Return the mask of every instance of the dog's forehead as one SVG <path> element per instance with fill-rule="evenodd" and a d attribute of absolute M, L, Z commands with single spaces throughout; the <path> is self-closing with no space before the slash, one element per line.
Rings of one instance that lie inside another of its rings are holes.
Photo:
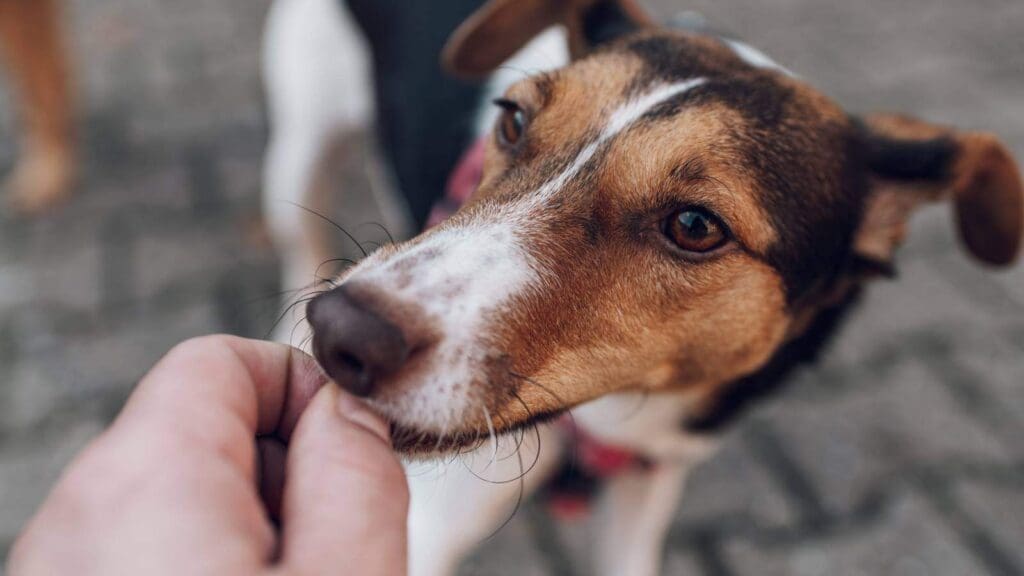
<path fill-rule="evenodd" d="M 639 96 L 653 86 L 674 83 L 698 77 L 713 80 L 713 84 L 700 91 L 707 97 L 713 97 L 746 113 L 757 113 L 751 118 L 769 123 L 781 120 L 787 103 L 795 99 L 810 99 L 802 104 L 818 107 L 822 113 L 839 109 L 784 68 L 751 47 L 738 41 L 681 32 L 668 29 L 641 33 L 600 48 L 590 55 L 552 74 L 539 76 L 539 90 L 547 97 L 563 95 L 569 98 L 581 91 L 586 93 L 592 103 L 605 105 Z"/>
<path fill-rule="evenodd" d="M 736 184 L 722 188 L 733 193 L 732 203 L 746 215 L 742 222 L 763 240 L 766 257 L 784 276 L 790 298 L 796 299 L 822 280 L 845 255 L 859 209 L 863 185 L 851 159 L 853 147 L 851 121 L 841 107 L 815 89 L 771 62 L 758 62 L 717 38 L 662 31 L 637 35 L 599 51 L 554 74 L 546 75 L 530 85 L 545 106 L 534 136 L 544 152 L 562 150 L 571 158 L 581 143 L 599 140 L 626 110 L 630 123 L 610 144 L 620 162 L 605 162 L 601 174 L 620 173 L 632 164 L 660 167 L 648 173 L 663 176 L 694 161 L 712 176 Z M 601 160 L 614 159 L 606 153 Z"/>
<path fill-rule="evenodd" d="M 753 61 L 720 39 L 665 31 L 637 34 L 603 48 L 565 68 L 526 80 L 511 88 L 508 97 L 524 103 L 534 116 L 523 146 L 512 156 L 493 150 L 488 154 L 478 199 L 520 202 L 527 196 L 529 207 L 594 206 L 594 199 L 611 198 L 621 205 L 623 198 L 615 197 L 625 188 L 646 194 L 648 211 L 656 208 L 650 201 L 666 191 L 660 184 L 678 170 L 695 162 L 704 168 L 704 176 L 724 182 L 732 208 L 741 241 L 782 275 L 788 303 L 794 304 L 828 283 L 848 260 L 852 235 L 858 221 L 866 188 L 858 159 L 856 132 L 847 114 L 828 97 L 776 66 Z M 592 184 L 612 175 L 629 185 L 604 190 Z M 568 211 L 547 209 L 534 214 L 544 220 Z"/>

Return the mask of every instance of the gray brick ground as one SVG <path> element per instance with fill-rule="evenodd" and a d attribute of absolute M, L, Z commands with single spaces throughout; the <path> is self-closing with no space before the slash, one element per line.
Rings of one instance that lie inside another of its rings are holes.
<path fill-rule="evenodd" d="M 982 481 L 964 481 L 955 487 L 955 495 L 966 515 L 974 523 L 991 527 L 990 533 L 999 549 L 1007 553 L 1016 567 L 1024 566 L 1024 549 L 1021 545 L 1020 535 L 1024 533 L 1024 488 L 1019 481 L 1003 476 Z"/>
<path fill-rule="evenodd" d="M 851 525 L 834 536 L 816 535 L 786 543 L 758 544 L 740 541 L 726 545 L 728 564 L 736 573 L 769 576 L 957 576 L 986 573 L 984 565 L 977 561 L 959 544 L 956 534 L 944 524 L 942 518 L 930 509 L 927 502 L 910 495 L 901 495 L 876 517 L 868 520 L 859 526 Z"/>
<path fill-rule="evenodd" d="M 69 458 L 110 420 L 141 373 L 172 344 L 189 336 L 218 331 L 262 337 L 276 316 L 277 263 L 258 230 L 260 160 L 266 133 L 258 75 L 259 37 L 268 0 L 68 0 L 68 17 L 81 92 L 83 175 L 78 196 L 65 207 L 31 223 L 0 214 L 0 556 Z M 948 208 L 934 207 L 915 217 L 898 281 L 876 285 L 822 364 L 801 372 L 787 391 L 758 409 L 727 436 L 717 457 L 695 472 L 669 539 L 664 573 L 717 576 L 778 574 L 807 575 L 1023 574 L 1024 446 L 1024 266 L 994 275 L 971 264 L 956 244 Z M 855 110 L 890 109 L 1000 133 L 1019 157 L 1024 157 L 1024 81 L 1019 55 L 1024 53 L 1024 5 L 1019 0 L 859 2 L 728 0 L 651 0 L 663 15 L 694 8 L 763 49 Z M 529 505 L 466 563 L 462 574 L 586 574 L 589 543 L 586 525 L 555 526 L 536 505 Z M 336 174 L 346 227 L 380 219 L 368 198 L 366 135 L 344 142 Z M 14 133 L 5 78 L 0 74 L 0 135 Z M 15 147 L 10 137 L 0 139 L 0 172 L 11 164 Z M 362 226 L 359 237 L 379 242 L 380 232 Z M 354 252 L 338 240 L 339 255 Z"/>
<path fill-rule="evenodd" d="M 829 402 L 779 404 L 765 411 L 767 419 L 755 442 L 764 442 L 767 437 L 807 475 L 816 502 L 829 512 L 852 513 L 892 485 L 900 483 L 905 474 L 916 465 L 939 465 L 960 460 L 1006 462 L 1011 458 L 1005 446 L 985 426 L 964 416 L 960 408 L 926 370 L 916 364 L 906 364 L 881 377 L 876 387 Z"/>
<path fill-rule="evenodd" d="M 755 448 L 751 446 L 750 430 L 744 429 L 740 433 L 728 436 L 713 459 L 697 469 L 688 481 L 678 521 L 679 527 L 683 529 L 697 530 L 708 525 L 729 523 L 735 526 L 766 528 L 788 526 L 797 521 L 797 513 L 768 468 L 755 457 Z"/>
<path fill-rule="evenodd" d="M 499 537 L 487 542 L 468 559 L 460 569 L 460 576 L 543 576 L 550 573 L 551 566 L 540 550 L 528 516 L 532 511 L 526 510 L 510 521 Z"/>

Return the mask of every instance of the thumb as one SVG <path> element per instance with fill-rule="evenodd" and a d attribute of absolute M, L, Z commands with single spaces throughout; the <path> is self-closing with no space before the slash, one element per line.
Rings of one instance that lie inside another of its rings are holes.
<path fill-rule="evenodd" d="M 310 574 L 337 573 L 394 576 L 406 573 L 406 526 L 409 495 L 403 468 L 391 449 L 387 425 L 359 401 L 332 383 L 322 388 L 301 416 L 290 442 L 282 513 L 283 535 L 282 563 L 287 568 Z"/>

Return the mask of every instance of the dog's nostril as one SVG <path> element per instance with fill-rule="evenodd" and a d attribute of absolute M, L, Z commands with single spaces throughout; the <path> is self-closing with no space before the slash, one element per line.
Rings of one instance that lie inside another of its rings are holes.
<path fill-rule="evenodd" d="M 350 354 L 343 352 L 336 353 L 336 360 L 343 366 L 357 373 L 364 371 L 364 365 L 355 357 Z"/>
<path fill-rule="evenodd" d="M 355 395 L 364 397 L 373 392 L 373 375 L 367 368 L 364 363 L 354 356 L 345 352 L 339 352 L 334 356 L 335 362 L 333 370 L 327 369 L 333 379 L 347 390 Z"/>
<path fill-rule="evenodd" d="M 335 382 L 353 394 L 367 396 L 373 393 L 377 379 L 399 369 L 409 356 L 408 346 L 400 329 L 368 307 L 352 299 L 343 286 L 317 297 L 309 303 L 307 313 L 313 332 L 313 351 L 316 358 L 327 373 Z"/>

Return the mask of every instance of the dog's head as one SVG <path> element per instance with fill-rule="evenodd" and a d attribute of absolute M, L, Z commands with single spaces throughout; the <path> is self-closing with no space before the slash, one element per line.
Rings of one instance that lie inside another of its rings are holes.
<path fill-rule="evenodd" d="M 972 256 L 996 266 L 1012 262 L 1019 249 L 1024 221 L 1024 195 L 1018 170 L 1006 148 L 990 134 L 960 132 L 897 116 L 852 117 L 827 97 L 743 45 L 656 27 L 628 0 L 493 0 L 457 31 L 444 56 L 451 69 L 466 75 L 488 73 L 542 29 L 561 21 L 567 28 L 574 62 L 566 68 L 520 81 L 498 103 L 503 110 L 488 145 L 483 180 L 471 202 L 445 223 L 405 243 L 381 248 L 343 275 L 338 287 L 312 301 L 309 310 L 317 359 L 338 383 L 364 396 L 395 425 L 397 447 L 408 452 L 464 446 L 489 432 L 513 429 L 616 390 L 687 391 L 698 401 L 766 364 L 781 346 L 799 335 L 817 315 L 866 279 L 888 269 L 912 211 L 926 202 L 951 200 L 960 236 Z"/>

